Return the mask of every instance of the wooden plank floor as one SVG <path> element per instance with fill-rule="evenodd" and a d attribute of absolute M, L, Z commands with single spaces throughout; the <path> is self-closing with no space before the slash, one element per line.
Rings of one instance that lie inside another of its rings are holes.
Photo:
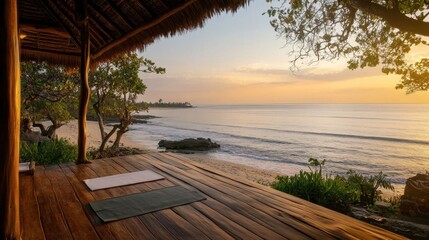
<path fill-rule="evenodd" d="M 180 155 L 168 153 L 152 153 L 148 154 L 98 160 L 86 165 L 65 164 L 42 167 L 37 167 L 34 176 L 20 176 L 20 191 L 21 225 L 23 229 L 23 239 L 200 239 L 403 239 L 402 237 L 387 231 L 261 185 L 223 173 L 191 161 Z M 188 189 L 198 191 L 207 197 L 206 200 L 109 223 L 102 223 L 89 206 L 88 203 L 92 201 L 157 189 L 174 185 L 180 185 Z M 165 180 L 95 191 L 91 193 L 81 180 L 85 179 L 142 170 L 150 169 L 164 176 Z"/>

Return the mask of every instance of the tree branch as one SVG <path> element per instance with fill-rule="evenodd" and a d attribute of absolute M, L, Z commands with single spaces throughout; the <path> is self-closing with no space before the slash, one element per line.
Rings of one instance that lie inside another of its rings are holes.
<path fill-rule="evenodd" d="M 373 15 L 380 17 L 390 25 L 400 30 L 417 34 L 425 36 L 429 36 L 429 22 L 420 21 L 406 16 L 398 11 L 394 9 L 389 9 L 376 3 L 366 0 L 351 0 L 350 2 L 353 7 L 360 10 Z"/>

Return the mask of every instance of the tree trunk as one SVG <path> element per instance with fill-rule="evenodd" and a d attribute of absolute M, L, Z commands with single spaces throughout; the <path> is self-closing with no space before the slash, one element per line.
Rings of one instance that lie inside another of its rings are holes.
<path fill-rule="evenodd" d="M 119 127 L 119 125 L 115 125 L 112 129 L 102 140 L 102 142 L 100 146 L 99 151 L 101 153 L 103 152 L 107 143 L 110 138 L 116 131 Z"/>
<path fill-rule="evenodd" d="M 36 127 L 40 129 L 42 137 L 43 136 L 47 136 L 48 132 L 48 131 L 43 124 L 39 123 L 33 122 L 33 127 Z"/>
<path fill-rule="evenodd" d="M 48 129 L 46 136 L 50 139 L 53 140 L 56 138 L 56 129 L 60 128 L 59 127 L 55 125 L 51 125 Z"/>
<path fill-rule="evenodd" d="M 28 118 L 24 118 L 22 121 L 22 132 L 25 133 L 30 133 L 32 132 L 31 125 L 31 120 Z"/>
<path fill-rule="evenodd" d="M 128 110 L 126 108 L 124 116 L 121 117 L 119 129 L 117 132 L 116 140 L 112 146 L 113 149 L 115 149 L 119 148 L 120 141 L 124 133 L 126 133 L 128 130 L 129 125 L 132 123 L 132 118 Z M 124 106 L 126 106 L 126 102 L 124 100 Z"/>
<path fill-rule="evenodd" d="M 102 141 L 106 136 L 106 133 L 104 127 L 104 119 L 99 107 L 99 103 L 98 102 L 94 104 L 93 103 L 93 107 L 95 112 L 97 116 L 98 123 L 101 137 Z"/>
<path fill-rule="evenodd" d="M 17 0 L 2 0 L 0 4 L 1 13 L 0 24 L 0 107 L 1 111 L 0 116 L 0 194 L 0 239 L 20 239 L 19 192 L 19 173 L 18 169 L 19 157 L 20 123 L 20 77 L 19 48 L 18 22 L 17 11 Z"/>
<path fill-rule="evenodd" d="M 114 143 L 112 146 L 112 149 L 116 149 L 119 148 L 120 142 L 121 139 L 123 135 L 126 131 L 124 131 L 121 129 L 117 131 L 117 135 Z"/>
<path fill-rule="evenodd" d="M 89 162 L 86 157 L 86 142 L 87 128 L 86 124 L 87 110 L 90 95 L 90 91 L 88 81 L 88 75 L 90 60 L 90 47 L 89 24 L 87 6 L 87 0 L 83 0 L 81 1 L 77 1 L 76 14 L 77 12 L 77 18 L 81 24 L 80 23 L 81 43 L 81 53 L 80 76 L 80 98 L 79 105 L 78 128 L 78 158 L 76 162 L 78 164 L 85 163 Z"/>
<path fill-rule="evenodd" d="M 39 128 L 41 132 L 41 136 L 44 136 L 49 138 L 50 139 L 55 139 L 56 135 L 56 130 L 62 126 L 64 124 L 58 124 L 54 122 L 53 123 L 53 124 L 47 128 L 42 124 L 40 123 L 33 123 L 33 127 L 37 127 Z"/>

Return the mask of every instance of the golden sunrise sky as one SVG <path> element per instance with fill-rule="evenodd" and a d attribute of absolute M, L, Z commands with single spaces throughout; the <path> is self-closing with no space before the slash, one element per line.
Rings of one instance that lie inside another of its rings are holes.
<path fill-rule="evenodd" d="M 195 105 L 202 104 L 253 104 L 282 103 L 429 103 L 429 92 L 422 92 L 406 95 L 404 90 L 395 90 L 395 86 L 400 80 L 399 76 L 382 74 L 380 68 L 370 68 L 351 71 L 346 68 L 345 60 L 326 62 L 310 65 L 302 64 L 299 72 L 293 72 L 289 69 L 291 65 L 289 53 L 290 47 L 284 45 L 286 41 L 277 37 L 270 25 L 268 17 L 261 14 L 270 7 L 265 1 L 254 1 L 247 8 L 241 9 L 236 14 L 226 13 L 208 20 L 204 28 L 191 31 L 184 34 L 165 39 L 159 39 L 141 54 L 145 57 L 151 59 L 158 65 L 167 68 L 167 73 L 163 75 L 141 74 L 148 89 L 142 100 L 147 101 L 156 101 L 161 98 L 165 101 L 188 101 Z M 429 49 L 422 47 L 413 51 L 408 57 L 413 60 L 429 55 Z"/>

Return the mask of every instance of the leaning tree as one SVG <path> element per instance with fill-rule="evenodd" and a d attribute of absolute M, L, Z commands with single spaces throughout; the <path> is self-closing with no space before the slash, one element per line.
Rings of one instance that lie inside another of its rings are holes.
<path fill-rule="evenodd" d="M 401 75 L 401 82 L 395 86 L 399 89 L 405 88 L 409 94 L 415 91 L 425 91 L 429 89 L 429 58 L 423 58 L 413 61 L 406 57 L 413 47 L 420 45 L 429 45 L 425 38 L 429 36 L 429 0 L 411 0 L 405 1 L 395 0 L 278 0 L 266 0 L 273 4 L 267 12 L 271 19 L 270 23 L 277 33 L 292 46 L 293 68 L 297 68 L 298 64 L 344 58 L 348 60 L 348 68 L 353 70 L 358 68 L 373 67 L 381 65 L 383 73 Z"/>
<path fill-rule="evenodd" d="M 22 104 L 22 118 L 23 131 L 27 132 L 31 131 L 31 126 L 39 128 L 42 136 L 46 136 L 52 139 L 55 137 L 55 131 L 73 118 L 72 113 L 72 109 L 77 100 L 79 75 L 74 71 L 61 66 L 51 66 L 44 62 L 23 62 L 21 66 Z M 51 124 L 47 127 L 40 122 L 47 119 Z"/>
<path fill-rule="evenodd" d="M 127 132 L 133 120 L 132 115 L 134 113 L 143 110 L 143 105 L 137 103 L 137 96 L 145 94 L 146 86 L 140 77 L 140 72 L 161 74 L 165 73 L 165 68 L 158 67 L 151 60 L 140 57 L 135 53 L 130 53 L 119 57 L 110 61 L 100 64 L 90 75 L 90 82 L 92 94 L 92 101 L 94 110 L 97 116 L 98 123 L 102 140 L 99 149 L 99 153 L 103 153 L 109 140 L 116 132 L 116 137 L 114 142 L 111 147 L 113 150 L 118 148 L 123 134 Z M 105 115 L 116 117 L 116 124 L 114 124 L 108 133 L 105 129 Z"/>

